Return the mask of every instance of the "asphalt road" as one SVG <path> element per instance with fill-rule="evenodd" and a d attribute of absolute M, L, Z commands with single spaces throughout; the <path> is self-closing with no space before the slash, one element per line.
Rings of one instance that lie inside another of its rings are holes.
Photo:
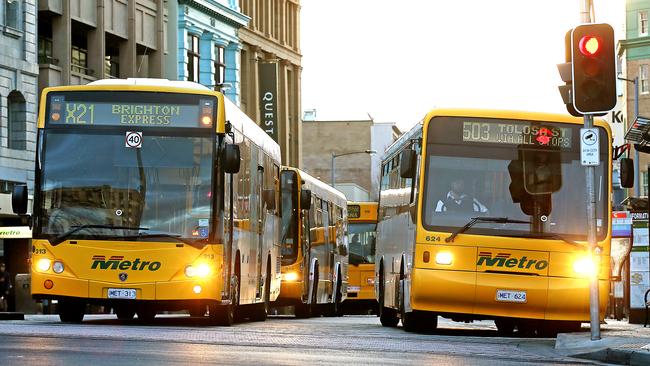
<path fill-rule="evenodd" d="M 272 317 L 265 322 L 248 322 L 229 327 L 212 327 L 199 320 L 180 315 L 159 316 L 152 324 L 142 325 L 136 321 L 121 323 L 112 315 L 88 315 L 82 324 L 62 324 L 56 316 L 27 316 L 25 321 L 6 321 L 0 323 L 0 365 L 164 365 L 168 364 L 289 365 L 359 365 L 364 364 L 407 365 L 468 365 L 569 364 L 589 364 L 588 361 L 566 358 L 553 352 L 554 339 L 520 338 L 498 338 L 493 322 L 454 323 L 440 319 L 440 330 L 430 334 L 405 333 L 401 328 L 382 328 L 375 316 L 348 316 L 341 318 L 296 319 L 282 316 Z"/>

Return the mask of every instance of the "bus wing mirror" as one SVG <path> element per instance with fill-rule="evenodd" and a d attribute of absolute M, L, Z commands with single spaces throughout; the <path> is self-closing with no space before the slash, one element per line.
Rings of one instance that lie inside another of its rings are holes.
<path fill-rule="evenodd" d="M 267 210 L 275 210 L 275 190 L 273 189 L 264 189 L 262 193 L 263 197 L 263 200 L 266 206 Z"/>
<path fill-rule="evenodd" d="M 28 197 L 28 190 L 26 184 L 18 184 L 13 187 L 12 194 L 12 208 L 14 213 L 19 215 L 23 215 L 27 213 Z"/>
<path fill-rule="evenodd" d="M 300 199 L 300 205 L 302 210 L 309 210 L 311 207 L 311 190 L 307 189 L 303 189 L 301 190 Z"/>
<path fill-rule="evenodd" d="M 340 244 L 339 246 L 338 244 L 338 249 L 339 255 L 346 256 L 348 255 L 348 250 L 346 245 L 344 244 Z"/>
<path fill-rule="evenodd" d="M 634 164 L 633 159 L 627 158 L 620 158 L 620 181 L 621 187 L 626 188 L 632 188 L 634 184 Z"/>
<path fill-rule="evenodd" d="M 415 177 L 415 165 L 417 156 L 415 151 L 411 149 L 405 149 L 401 152 L 400 159 L 400 176 L 407 179 Z"/>
<path fill-rule="evenodd" d="M 240 168 L 240 152 L 239 145 L 233 144 L 227 144 L 224 149 L 223 161 L 224 171 L 230 174 L 235 174 L 239 172 Z"/>

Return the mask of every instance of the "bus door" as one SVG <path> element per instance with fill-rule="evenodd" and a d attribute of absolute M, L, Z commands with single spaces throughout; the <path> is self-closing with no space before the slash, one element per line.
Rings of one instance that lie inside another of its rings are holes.
<path fill-rule="evenodd" d="M 331 204 L 323 199 L 322 203 L 323 213 L 324 239 L 324 257 L 323 270 L 319 271 L 323 274 L 319 279 L 327 281 L 325 283 L 327 294 L 331 294 L 330 287 L 332 276 L 332 270 L 334 258 L 333 246 L 332 243 L 333 239 L 331 233 L 331 225 L 333 224 L 330 218 Z"/>
<path fill-rule="evenodd" d="M 257 190 L 258 198 L 256 205 L 258 210 L 257 231 L 257 237 L 258 235 L 257 244 L 256 267 L 257 285 L 256 298 L 261 298 L 263 289 L 262 267 L 264 247 L 264 236 L 265 218 L 266 214 L 263 196 L 264 168 L 262 165 L 258 165 L 257 170 Z"/>
<path fill-rule="evenodd" d="M 250 226 L 247 261 L 249 290 L 255 289 L 255 297 L 259 299 L 259 276 L 257 268 L 258 264 L 258 257 L 257 253 L 261 244 L 261 211 L 260 207 L 261 197 L 261 182 L 260 177 L 261 173 L 259 169 L 259 148 L 251 143 L 250 174 L 250 190 L 249 194 L 250 200 L 249 204 L 250 210 Z M 252 293 L 246 295 L 253 297 Z"/>

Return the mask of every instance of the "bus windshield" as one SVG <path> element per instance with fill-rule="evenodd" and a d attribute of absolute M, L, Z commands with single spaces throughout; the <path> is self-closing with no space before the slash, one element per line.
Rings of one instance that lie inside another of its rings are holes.
<path fill-rule="evenodd" d="M 348 226 L 349 248 L 350 255 L 349 260 L 350 264 L 357 265 L 367 263 L 374 263 L 375 249 L 376 224 L 368 223 L 350 223 Z"/>
<path fill-rule="evenodd" d="M 566 237 L 575 240 L 587 240 L 585 170 L 580 161 L 580 125 L 549 122 L 518 121 L 481 118 L 437 117 L 430 121 L 426 147 L 423 221 L 426 228 L 433 231 L 452 232 L 465 225 L 474 217 L 495 217 L 512 219 L 499 222 L 477 222 L 466 233 L 486 235 L 546 238 Z M 596 166 L 597 233 L 600 240 L 607 234 L 607 190 L 610 183 L 606 164 Z M 608 161 L 608 139 L 605 131 L 600 129 L 600 161 Z M 516 222 L 518 220 L 528 221 L 529 225 Z"/>
<path fill-rule="evenodd" d="M 56 238 L 77 227 L 87 225 L 108 227 L 79 230 L 71 237 L 76 238 L 98 238 L 125 239 L 149 236 L 158 240 L 165 235 L 187 239 L 194 242 L 206 241 L 211 228 L 213 139 L 209 134 L 203 137 L 174 134 L 160 134 L 144 131 L 140 148 L 125 147 L 125 131 L 101 130 L 52 129 L 44 132 L 42 138 L 42 174 L 40 178 L 41 195 L 39 204 L 40 217 L 35 231 L 36 235 L 46 238 Z M 123 227 L 134 228 L 127 230 L 114 230 L 109 227 Z"/>

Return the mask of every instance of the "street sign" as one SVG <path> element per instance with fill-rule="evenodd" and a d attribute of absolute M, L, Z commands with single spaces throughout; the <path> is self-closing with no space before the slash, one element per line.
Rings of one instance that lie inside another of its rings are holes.
<path fill-rule="evenodd" d="M 599 166 L 599 155 L 600 157 L 599 147 L 598 128 L 581 128 L 580 132 L 581 140 L 581 161 L 583 166 Z"/>

